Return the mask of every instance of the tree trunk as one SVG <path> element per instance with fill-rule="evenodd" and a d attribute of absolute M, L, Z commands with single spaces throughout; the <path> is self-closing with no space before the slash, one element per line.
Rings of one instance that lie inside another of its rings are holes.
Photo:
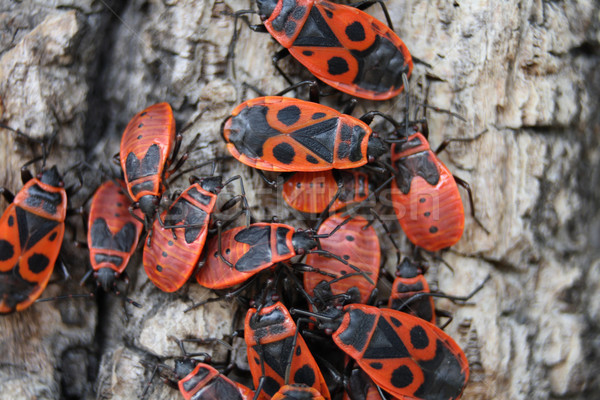
<path fill-rule="evenodd" d="M 462 1 L 388 0 L 387 5 L 396 31 L 419 60 L 410 78 L 410 94 L 420 102 L 458 113 L 467 121 L 428 109 L 429 138 L 434 148 L 447 138 L 477 138 L 469 142 L 452 142 L 441 158 L 453 173 L 469 182 L 473 191 L 476 216 L 491 233 L 487 234 L 468 214 L 462 241 L 441 256 L 454 270 L 434 260 L 427 277 L 447 293 L 465 295 L 489 274 L 491 279 L 466 307 L 439 300 L 438 307 L 452 311 L 454 319 L 446 330 L 465 349 L 472 372 L 463 399 L 581 399 L 599 396 L 600 253 L 599 182 L 600 86 L 600 7 L 596 1 Z M 191 154 L 189 166 L 227 152 L 218 132 L 222 121 L 238 103 L 255 95 L 242 84 L 246 82 L 271 95 L 288 85 L 270 64 L 272 54 L 282 48 L 267 35 L 256 33 L 242 26 L 233 69 L 226 56 L 233 31 L 233 11 L 251 8 L 249 1 L 134 0 L 130 1 L 57 0 L 52 2 L 6 1 L 1 5 L 0 66 L 0 122 L 40 138 L 58 133 L 47 162 L 64 172 L 79 159 L 108 169 L 119 146 L 121 133 L 132 115 L 151 104 L 165 100 L 171 104 L 185 145 L 200 132 L 199 150 Z M 98 296 L 97 301 L 74 299 L 35 304 L 24 312 L 0 317 L 0 399 L 140 398 L 149 381 L 155 357 L 180 355 L 173 337 L 221 338 L 240 326 L 235 302 L 220 301 L 184 314 L 186 307 L 211 295 L 193 282 L 174 294 L 163 293 L 148 281 L 138 255 L 129 266 L 130 297 L 144 305 L 140 310 L 127 305 L 128 321 L 117 296 Z M 255 172 L 232 161 L 223 164 L 224 176 L 242 175 L 254 217 L 261 220 L 276 215 L 283 221 L 307 228 L 260 179 Z M 19 167 L 34 157 L 34 147 L 5 130 L 0 137 L 0 184 L 15 192 L 20 188 Z M 86 252 L 75 249 L 67 232 L 62 255 L 73 279 L 63 281 L 58 267 L 42 297 L 85 292 L 77 283 L 89 268 Z M 402 120 L 406 98 L 402 95 L 385 102 L 360 101 L 355 116 L 374 108 Z M 85 188 L 70 201 L 73 208 L 81 205 L 99 182 L 98 172 L 86 172 Z M 148 390 L 148 399 L 181 398 L 177 391 L 156 381 Z M 295 82 L 310 75 L 292 59 L 281 64 Z M 226 359 L 227 349 L 217 345 L 206 348 L 217 361 Z M 395 258 L 387 239 L 383 239 L 391 272 Z M 241 341 L 235 341 L 238 362 L 243 369 L 244 350 Z M 178 180 L 168 192 L 184 188 L 186 182 Z M 76 182 L 73 172 L 65 175 L 67 185 Z M 368 11 L 383 19 L 377 4 Z M 407 242 L 397 227 L 395 239 Z M 463 194 L 467 215 L 471 207 Z"/>

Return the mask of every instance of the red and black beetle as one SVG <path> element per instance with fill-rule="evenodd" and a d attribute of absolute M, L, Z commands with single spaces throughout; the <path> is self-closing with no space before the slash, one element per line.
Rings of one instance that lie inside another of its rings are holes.
<path fill-rule="evenodd" d="M 459 399 L 469 378 L 468 363 L 464 353 L 449 335 L 434 325 L 412 315 L 389 309 L 384 309 L 358 304 L 350 304 L 341 309 L 330 309 L 328 315 L 323 315 L 292 309 L 291 313 L 317 318 L 320 327 L 332 332 L 333 341 L 363 369 L 375 383 L 395 397 L 402 398 L 437 400 Z"/>
<path fill-rule="evenodd" d="M 204 248 L 211 217 L 217 201 L 217 197 L 224 186 L 241 177 L 237 176 L 228 179 L 224 184 L 221 176 L 213 176 L 206 178 L 189 178 L 192 185 L 185 190 L 161 216 L 154 221 L 153 228 L 144 247 L 143 262 L 146 273 L 152 282 L 163 291 L 172 292 L 180 289 L 193 273 Z M 245 199 L 243 194 L 230 200 L 226 205 L 234 205 L 232 200 Z"/>
<path fill-rule="evenodd" d="M 352 170 L 332 170 L 317 172 L 298 172 L 294 173 L 286 179 L 282 189 L 282 197 L 290 207 L 305 213 L 321 213 L 327 209 L 332 213 L 349 205 L 366 200 L 371 190 L 368 177 L 365 173 Z M 331 202 L 337 194 L 336 200 L 332 203 Z"/>
<path fill-rule="evenodd" d="M 288 310 L 281 302 L 275 301 L 261 306 L 257 309 L 249 309 L 246 315 L 244 333 L 247 347 L 248 361 L 253 377 L 255 387 L 261 390 L 258 399 L 267 399 L 274 395 L 283 386 L 291 383 L 304 384 L 319 391 L 326 399 L 330 398 L 328 387 L 315 360 L 310 352 Z"/>
<path fill-rule="evenodd" d="M 312 296 L 317 285 L 323 281 L 330 281 L 330 289 L 333 296 L 348 292 L 352 288 L 358 289 L 360 303 L 366 304 L 369 300 L 378 280 L 381 255 L 380 243 L 376 232 L 366 219 L 360 216 L 356 216 L 343 225 L 332 235 L 327 238 L 320 239 L 321 249 L 338 255 L 362 271 L 369 274 L 371 282 L 366 279 L 364 275 L 356 274 L 346 265 L 326 259 L 318 254 L 309 254 L 306 258 L 306 263 L 320 271 L 321 273 L 308 271 L 303 274 L 303 286 L 307 293 Z M 319 228 L 318 233 L 331 232 L 346 219 L 339 214 L 334 214 L 324 221 Z M 334 279 L 324 276 L 322 272 L 327 272 L 340 276 Z"/>
<path fill-rule="evenodd" d="M 261 170 L 281 172 L 312 172 L 356 168 L 374 161 L 389 150 L 389 146 L 371 130 L 368 124 L 378 115 L 399 126 L 397 122 L 384 114 L 374 111 L 368 112 L 359 119 L 320 104 L 287 97 L 269 96 L 257 98 L 244 102 L 234 109 L 224 122 L 221 129 L 222 135 L 227 144 L 227 148 L 234 158 L 247 165 Z"/>
<path fill-rule="evenodd" d="M 175 122 L 172 110 L 168 103 L 158 103 L 147 108 L 133 117 L 123 132 L 118 159 L 125 177 L 126 186 L 135 208 L 140 208 L 145 216 L 145 226 L 149 227 L 157 212 L 161 197 L 165 187 L 165 181 L 175 170 L 179 168 L 188 157 L 187 153 L 182 156 L 171 170 L 168 170 L 176 158 L 179 151 L 182 139 L 182 134 L 175 134 Z M 197 139 L 198 135 L 192 142 Z"/>
<path fill-rule="evenodd" d="M 373 282 L 367 274 L 338 256 L 329 252 L 317 249 L 318 245 L 317 239 L 327 237 L 332 234 L 317 234 L 311 230 L 297 230 L 289 225 L 278 223 L 256 223 L 248 226 L 237 227 L 221 233 L 210 241 L 207 247 L 207 260 L 196 276 L 198 283 L 205 287 L 213 289 L 222 289 L 231 287 L 246 281 L 261 271 L 271 267 L 279 262 L 284 262 L 298 255 L 314 253 L 323 255 L 333 259 L 364 275 L 368 281 Z"/>
<path fill-rule="evenodd" d="M 129 197 L 125 193 L 124 181 L 119 180 L 108 180 L 97 189 L 92 198 L 89 212 L 87 241 L 90 254 L 90 261 L 94 276 L 98 284 L 107 292 L 115 289 L 115 279 L 122 277 L 129 261 L 136 248 L 144 225 L 139 220 L 141 212 L 137 209 L 138 219 L 128 212 L 131 205 Z"/>
<path fill-rule="evenodd" d="M 41 295 L 47 285 L 60 251 L 64 235 L 67 206 L 67 193 L 58 169 L 54 166 L 44 170 L 34 179 L 27 169 L 22 169 L 23 188 L 15 196 L 5 188 L 0 188 L 0 192 L 10 204 L 0 219 L 0 314 L 5 314 L 26 309 Z"/>
<path fill-rule="evenodd" d="M 410 76 L 413 66 L 412 58 L 406 46 L 390 27 L 361 10 L 371 5 L 375 1 L 365 1 L 355 7 L 333 3 L 325 0 L 257 0 L 258 12 L 266 30 L 286 49 L 272 57 L 276 68 L 286 77 L 277 65 L 278 60 L 290 54 L 318 78 L 329 85 L 353 96 L 374 100 L 386 100 L 399 94 L 403 88 L 402 74 Z M 379 2 L 383 8 L 390 26 L 391 22 L 384 4 Z M 241 11 L 236 14 L 236 23 L 239 16 L 250 11 Z M 251 26 L 255 30 L 260 30 L 261 26 Z M 233 33 L 237 36 L 237 23 Z"/>

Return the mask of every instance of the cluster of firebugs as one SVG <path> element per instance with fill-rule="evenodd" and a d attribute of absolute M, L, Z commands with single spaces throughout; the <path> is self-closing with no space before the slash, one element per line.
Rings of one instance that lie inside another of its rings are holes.
<path fill-rule="evenodd" d="M 143 265 L 150 280 L 165 293 L 179 290 L 192 276 L 204 287 L 217 290 L 234 288 L 238 296 L 266 275 L 270 277 L 254 295 L 243 327 L 254 390 L 228 378 L 206 362 L 184 354 L 171 369 L 161 364 L 159 374 L 180 390 L 185 399 L 459 399 L 470 376 L 465 352 L 437 325 L 433 296 L 425 279 L 426 263 L 408 257 L 399 262 L 389 301 L 383 307 L 374 300 L 381 259 L 380 242 L 371 221 L 347 211 L 375 195 L 367 173 L 356 169 L 367 164 L 388 168 L 391 177 L 380 188 L 390 184 L 400 227 L 415 246 L 434 253 L 459 241 L 464 227 L 464 211 L 456 180 L 429 147 L 425 122 L 397 121 L 376 111 L 355 119 L 349 107 L 342 113 L 318 103 L 280 96 L 264 96 L 245 101 L 234 109 L 221 126 L 221 134 L 232 157 L 257 170 L 282 173 L 283 197 L 289 206 L 304 213 L 319 214 L 323 220 L 317 230 L 302 230 L 280 222 L 249 223 L 233 228 L 213 217 L 215 212 L 237 207 L 249 216 L 244 189 L 216 210 L 217 199 L 224 186 L 240 178 L 190 178 L 190 185 L 165 207 L 160 206 L 168 178 L 186 161 L 187 153 L 177 158 L 182 136 L 176 132 L 172 109 L 167 103 L 154 104 L 133 117 L 123 133 L 118 159 L 124 178 L 107 180 L 95 192 L 90 201 L 87 240 L 94 279 L 107 291 L 114 291 L 144 230 Z M 266 30 L 285 48 L 276 58 L 291 54 L 320 80 L 351 96 L 373 100 L 387 100 L 402 92 L 414 65 L 410 54 L 391 27 L 361 11 L 377 1 L 367 1 L 349 7 L 322 0 L 256 0 L 263 24 L 253 30 Z M 64 235 L 68 193 L 55 166 L 34 177 L 23 168 L 23 187 L 16 196 L 2 187 L 0 192 L 10 204 L 0 220 L 0 314 L 27 309 L 44 291 L 56 262 Z M 369 126 L 376 115 L 393 123 L 395 139 L 381 139 Z M 292 305 L 278 296 L 283 281 L 295 283 L 294 290 L 303 300 Z M 377 161 L 390 154 L 390 162 Z M 246 21 L 242 10 L 235 16 Z"/>

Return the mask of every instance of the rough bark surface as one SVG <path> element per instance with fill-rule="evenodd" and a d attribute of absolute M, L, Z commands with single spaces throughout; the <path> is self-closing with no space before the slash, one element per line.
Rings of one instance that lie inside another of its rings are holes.
<path fill-rule="evenodd" d="M 478 217 L 491 233 L 486 234 L 468 215 L 463 240 L 443 256 L 455 271 L 434 263 L 428 275 L 446 293 L 466 294 L 490 273 L 492 279 L 467 307 L 439 301 L 439 307 L 452 311 L 455 319 L 446 330 L 466 351 L 471 367 L 471 378 L 463 399 L 581 399 L 599 396 L 600 344 L 598 337 L 600 314 L 600 218 L 597 210 L 600 198 L 600 106 L 600 7 L 596 1 L 459 1 L 391 0 L 387 3 L 396 31 L 414 55 L 432 66 L 416 65 L 410 92 L 422 101 L 461 114 L 467 122 L 428 110 L 430 141 L 434 147 L 449 137 L 469 138 L 488 130 L 472 142 L 450 144 L 442 159 L 455 174 L 471 183 Z M 64 170 L 78 160 L 108 166 L 119 145 L 123 128 L 136 112 L 158 101 L 170 102 L 186 144 L 199 132 L 201 149 L 191 155 L 192 164 L 226 153 L 218 131 L 221 122 L 237 103 L 254 95 L 241 85 L 247 83 L 273 94 L 287 85 L 271 65 L 271 55 L 281 47 L 267 36 L 243 28 L 236 48 L 235 79 L 226 59 L 233 28 L 232 11 L 251 8 L 249 1 L 135 0 L 126 1 L 58 0 L 41 2 L 4 0 L 0 5 L 0 122 L 40 137 L 58 133 L 48 161 Z M 131 280 L 129 296 L 144 305 L 140 310 L 127 305 L 128 321 L 118 298 L 102 295 L 95 301 L 80 299 L 37 304 L 22 313 L 0 317 L 0 399 L 139 399 L 150 377 L 153 356 L 178 356 L 179 348 L 169 337 L 223 337 L 236 328 L 235 303 L 221 302 L 186 313 L 181 312 L 194 301 L 208 297 L 209 292 L 192 283 L 173 295 L 160 292 L 146 277 L 138 255 L 128 269 Z M 295 221 L 290 212 L 253 172 L 233 161 L 225 165 L 225 176 L 243 175 L 255 218 L 277 215 L 284 221 Z M 20 188 L 19 167 L 34 156 L 30 145 L 4 130 L 0 136 L 0 184 L 15 192 Z M 88 268 L 85 251 L 75 250 L 68 233 L 62 250 L 73 278 L 63 282 L 59 267 L 43 296 L 86 292 L 76 284 Z M 360 101 L 355 116 L 373 108 L 403 118 L 404 95 L 383 103 Z M 150 399 L 180 398 L 178 392 L 156 381 L 147 393 Z M 309 76 L 295 61 L 286 59 L 281 65 L 296 80 Z M 93 188 L 88 185 L 71 203 L 79 207 Z M 217 361 L 226 358 L 225 349 L 216 346 L 208 348 Z M 91 172 L 84 183 L 98 181 Z M 67 184 L 75 181 L 73 174 L 66 174 Z M 185 187 L 182 180 L 169 190 Z M 376 6 L 371 13 L 384 18 Z"/>

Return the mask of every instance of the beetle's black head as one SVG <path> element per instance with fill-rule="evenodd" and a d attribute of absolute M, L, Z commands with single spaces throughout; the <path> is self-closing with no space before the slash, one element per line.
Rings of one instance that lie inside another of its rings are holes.
<path fill-rule="evenodd" d="M 324 279 L 314 287 L 313 291 L 315 299 L 324 307 L 321 308 L 326 308 L 334 306 L 341 306 L 353 303 L 360 303 L 361 298 L 359 289 L 355 287 L 351 287 L 344 293 L 334 295 L 332 291 L 330 282 Z"/>
<path fill-rule="evenodd" d="M 268 19 L 271 15 L 276 7 L 278 2 L 278 0 L 256 0 L 260 17 L 263 21 Z"/>
<path fill-rule="evenodd" d="M 191 358 L 180 358 L 175 360 L 175 366 L 174 373 L 178 380 L 180 380 L 184 378 L 192 372 L 195 368 L 198 363 L 198 361 Z"/>
<path fill-rule="evenodd" d="M 425 265 L 413 261 L 407 257 L 397 266 L 396 274 L 398 277 L 407 278 L 413 278 L 424 273 L 427 269 Z"/>
<path fill-rule="evenodd" d="M 158 196 L 148 195 L 143 195 L 139 200 L 138 204 L 141 211 L 147 216 L 153 217 L 156 213 L 158 209 L 158 206 L 160 202 L 160 198 Z"/>
<path fill-rule="evenodd" d="M 292 244 L 296 253 L 298 254 L 302 254 L 315 248 L 318 246 L 317 240 L 315 239 L 312 231 L 296 231 L 292 236 Z"/>
<path fill-rule="evenodd" d="M 389 151 L 389 148 L 381 138 L 375 135 L 371 135 L 368 142 L 367 151 L 367 156 L 369 161 L 377 159 L 384 154 Z"/>
<path fill-rule="evenodd" d="M 100 269 L 95 273 L 95 277 L 98 285 L 102 287 L 105 292 L 112 291 L 115 283 L 116 272 L 109 268 L 105 267 Z"/>
<path fill-rule="evenodd" d="M 222 176 L 212 176 L 214 177 L 203 178 L 200 183 L 202 188 L 209 192 L 213 193 L 214 194 L 219 194 L 223 188 Z"/>
<path fill-rule="evenodd" d="M 50 168 L 43 171 L 40 178 L 41 182 L 55 187 L 63 187 L 62 178 L 60 175 L 56 166 Z"/>

